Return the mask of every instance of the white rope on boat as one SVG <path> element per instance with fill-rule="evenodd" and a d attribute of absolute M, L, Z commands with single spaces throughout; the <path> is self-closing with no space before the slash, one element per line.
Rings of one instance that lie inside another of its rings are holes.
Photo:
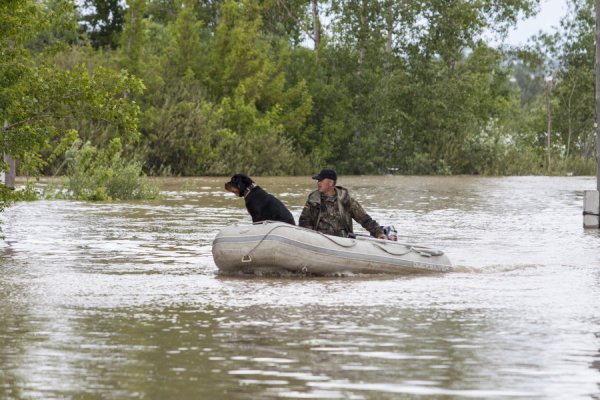
<path fill-rule="evenodd" d="M 338 238 L 335 236 L 327 235 L 321 232 L 315 231 L 316 232 L 320 234 L 322 236 L 331 241 L 339 246 L 346 248 L 348 248 L 352 247 L 356 245 L 356 242 L 354 238 L 348 245 L 347 245 L 340 243 L 333 238 Z M 346 239 L 348 238 L 344 238 L 342 239 Z"/>
<path fill-rule="evenodd" d="M 292 226 L 293 225 L 285 224 L 290 226 L 281 225 L 277 225 L 275 226 L 265 234 L 263 236 L 259 242 L 248 252 L 248 254 L 242 257 L 241 262 L 246 263 L 248 263 L 252 261 L 252 259 L 251 255 L 262 243 L 275 229 L 280 228 Z M 265 222 L 260 222 L 263 223 L 268 223 L 268 221 L 263 221 Z"/>
<path fill-rule="evenodd" d="M 415 248 L 406 246 L 404 247 L 408 249 L 404 252 L 395 252 L 391 251 L 380 244 L 378 243 L 373 243 L 373 245 L 384 251 L 389 254 L 396 256 L 402 256 L 407 254 L 411 252 Z"/>
<path fill-rule="evenodd" d="M 399 256 L 405 255 L 412 251 L 413 251 L 425 257 L 440 256 L 444 254 L 442 250 L 432 249 L 426 247 L 422 247 L 406 245 L 402 244 L 404 246 L 409 250 L 403 253 L 399 252 L 395 252 L 391 251 L 378 243 L 372 243 L 377 247 L 386 252 L 392 255 Z"/>

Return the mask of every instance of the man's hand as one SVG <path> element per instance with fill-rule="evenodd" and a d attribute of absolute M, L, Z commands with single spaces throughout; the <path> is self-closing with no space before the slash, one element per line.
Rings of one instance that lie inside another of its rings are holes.
<path fill-rule="evenodd" d="M 387 236 L 382 232 L 378 234 L 377 237 L 379 239 L 387 240 Z"/>

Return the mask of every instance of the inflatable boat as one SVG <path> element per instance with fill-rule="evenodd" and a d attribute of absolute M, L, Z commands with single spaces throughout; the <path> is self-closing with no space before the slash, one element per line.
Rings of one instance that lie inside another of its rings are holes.
<path fill-rule="evenodd" d="M 442 251 L 422 246 L 359 236 L 355 238 L 345 238 L 326 235 L 319 232 L 280 222 L 267 221 L 254 224 L 234 224 L 226 227 L 219 232 L 213 241 L 212 254 L 220 273 L 227 274 L 248 274 L 265 275 L 278 274 L 326 275 L 365 274 L 403 274 L 451 272 L 453 268 L 451 262 Z"/>

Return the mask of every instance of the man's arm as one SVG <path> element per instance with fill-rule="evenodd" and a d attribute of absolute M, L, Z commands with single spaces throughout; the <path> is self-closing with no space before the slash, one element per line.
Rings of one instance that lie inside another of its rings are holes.
<path fill-rule="evenodd" d="M 370 232 L 372 236 L 383 239 L 387 238 L 386 237 L 380 225 L 367 214 L 359 203 L 351 197 L 350 204 L 350 211 L 352 218 L 358 222 L 363 228 Z"/>
<path fill-rule="evenodd" d="M 307 201 L 305 205 L 299 218 L 298 226 L 310 229 L 314 229 L 314 221 L 315 217 L 313 216 L 312 209 L 310 206 L 309 202 Z"/>

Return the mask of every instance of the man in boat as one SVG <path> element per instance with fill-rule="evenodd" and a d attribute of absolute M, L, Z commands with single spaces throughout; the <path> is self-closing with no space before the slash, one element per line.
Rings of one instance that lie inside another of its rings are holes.
<path fill-rule="evenodd" d="M 299 220 L 299 226 L 307 228 L 331 235 L 345 237 L 354 237 L 352 220 L 356 221 L 373 236 L 382 239 L 387 239 L 381 226 L 367 214 L 359 203 L 349 195 L 348 190 L 340 186 L 336 186 L 337 174 L 335 170 L 326 168 L 321 170 L 319 174 L 312 177 L 317 183 L 317 190 L 310 193 Z"/>

